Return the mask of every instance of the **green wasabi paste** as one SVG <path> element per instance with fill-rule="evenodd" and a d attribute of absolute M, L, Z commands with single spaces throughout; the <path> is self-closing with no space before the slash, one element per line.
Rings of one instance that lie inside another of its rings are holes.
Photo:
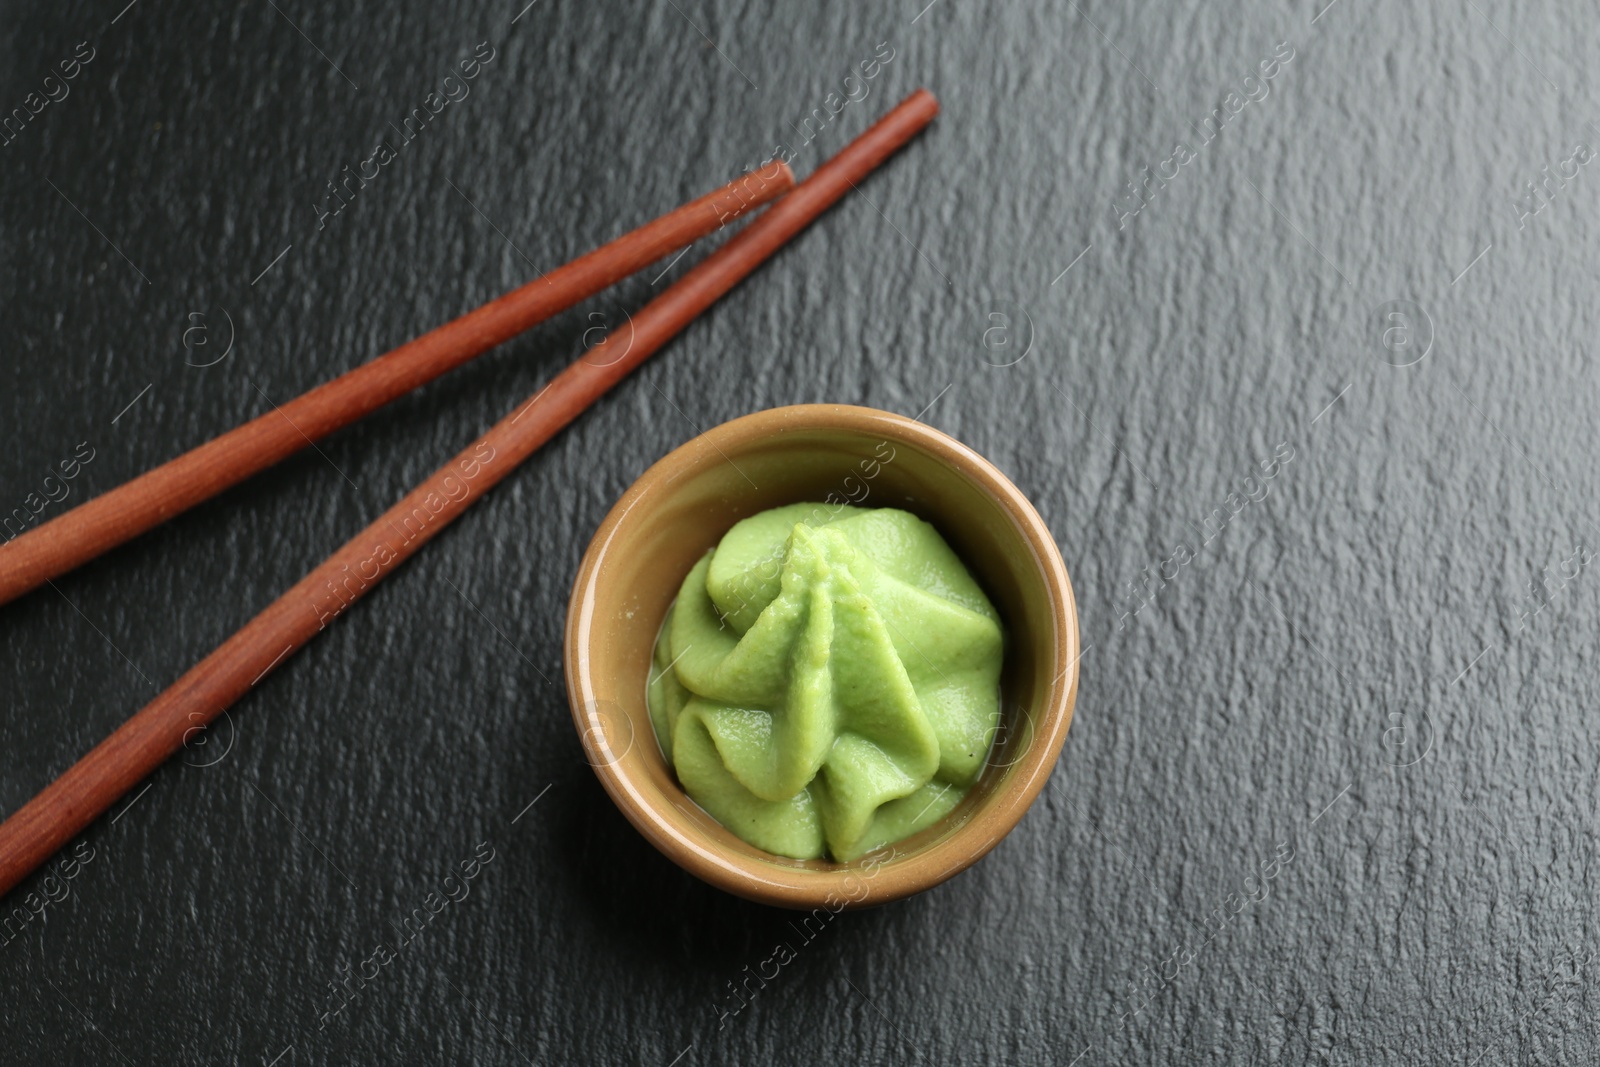
<path fill-rule="evenodd" d="M 688 795 L 739 838 L 779 856 L 847 861 L 927 827 L 951 812 L 979 776 L 998 726 L 1003 637 L 998 614 L 960 560 L 932 526 L 903 510 L 799 503 L 769 510 L 737 523 L 689 573 L 659 635 L 648 688 L 648 703 L 658 742 Z"/>

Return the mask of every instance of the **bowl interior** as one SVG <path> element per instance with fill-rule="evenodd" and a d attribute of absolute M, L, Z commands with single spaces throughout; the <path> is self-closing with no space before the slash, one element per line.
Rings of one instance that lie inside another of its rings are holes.
<path fill-rule="evenodd" d="M 653 734 L 644 693 L 654 644 L 663 618 L 687 571 L 735 522 L 770 507 L 809 501 L 903 508 L 932 523 L 972 571 L 1002 616 L 1007 640 L 1002 680 L 1002 722 L 988 765 L 966 799 L 945 820 L 868 858 L 884 871 L 921 856 L 932 884 L 970 864 L 1010 828 L 1019 810 L 987 840 L 955 841 L 1023 776 L 1049 775 L 1067 722 L 1040 723 L 1055 704 L 1057 719 L 1070 718 L 1075 666 L 1060 661 L 1063 647 L 1075 658 L 1078 638 L 1068 590 L 1065 616 L 1070 640 L 1065 642 L 1051 575 L 1061 567 L 1053 546 L 1036 543 L 1042 525 L 1010 483 L 964 446 L 896 415 L 864 420 L 767 419 L 743 434 L 726 432 L 752 420 L 811 409 L 791 407 L 737 421 L 697 438 L 656 465 L 632 488 L 603 525 L 578 577 L 568 635 L 569 688 L 588 757 L 629 819 L 673 859 L 712 862 L 712 881 L 742 895 L 771 900 L 774 885 L 822 884 L 848 867 L 825 861 L 795 861 L 754 848 L 725 829 L 683 793 Z M 927 886 L 884 886 L 870 895 L 880 900 Z M 1052 744 L 1041 769 L 1034 748 Z"/>

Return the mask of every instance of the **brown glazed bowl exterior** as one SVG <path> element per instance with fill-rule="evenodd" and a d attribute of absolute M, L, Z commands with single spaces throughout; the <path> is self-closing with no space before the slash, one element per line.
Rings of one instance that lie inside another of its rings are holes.
<path fill-rule="evenodd" d="M 1068 730 L 1077 689 L 1079 633 L 1071 584 L 1055 542 L 1031 503 L 996 468 L 963 444 L 919 422 L 881 410 L 839 405 L 801 405 L 763 411 L 716 427 L 665 456 L 634 483 L 601 524 L 578 570 L 566 623 L 564 658 L 570 705 L 588 760 L 622 813 L 655 847 L 692 874 L 724 890 L 758 902 L 799 909 L 863 907 L 904 897 L 937 885 L 981 859 L 1018 821 L 1048 780 Z M 682 791 L 654 736 L 644 696 L 658 629 L 688 570 L 738 520 L 773 506 L 826 500 L 906 509 L 933 523 L 974 574 L 1002 615 L 1007 640 L 1002 682 L 1002 721 L 989 762 L 967 797 L 942 822 L 849 864 L 785 859 L 749 845 L 722 827 Z"/>

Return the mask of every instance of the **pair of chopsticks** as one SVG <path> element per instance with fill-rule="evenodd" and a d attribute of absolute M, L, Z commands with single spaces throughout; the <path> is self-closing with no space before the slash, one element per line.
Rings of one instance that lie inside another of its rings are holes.
<path fill-rule="evenodd" d="M 633 316 L 626 336 L 607 340 L 625 350 L 613 359 L 580 358 L 303 578 L 0 825 L 0 897 L 6 893 L 178 750 L 193 729 L 206 725 L 470 506 L 622 378 L 649 357 L 931 122 L 939 105 L 927 90 L 916 91 L 799 185 L 783 161 L 749 174 L 163 465 L 0 546 L 0 605 L 136 536 L 691 242 L 755 207 L 777 202 Z"/>

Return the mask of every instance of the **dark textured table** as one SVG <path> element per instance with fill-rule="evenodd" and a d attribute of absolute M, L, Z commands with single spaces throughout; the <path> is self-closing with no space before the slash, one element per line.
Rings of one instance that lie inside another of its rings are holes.
<path fill-rule="evenodd" d="M 751 5 L 730 2 L 377 4 L 7 4 L 1 138 L 0 513 L 38 523 L 729 178 L 784 144 L 802 176 L 915 86 L 932 87 L 945 106 L 933 128 L 203 734 L 5 903 L 2 1061 L 7 1064 L 632 1063 L 1595 1063 L 1595 676 L 1597 511 L 1581 487 L 1596 447 L 1596 15 L 1572 3 L 1109 4 Z M 614 810 L 583 760 L 562 690 L 559 644 L 568 587 L 591 531 L 638 472 L 704 427 L 767 406 L 823 399 L 916 414 L 988 455 L 1031 496 L 1057 536 L 1080 598 L 1085 647 L 1076 719 L 1053 779 L 1029 815 L 986 861 L 932 893 L 836 921 L 764 985 L 747 980 L 795 931 L 787 915 L 713 892 L 661 858 Z M 18 806 L 318 561 L 582 350 L 586 329 L 640 305 L 705 253 L 698 248 L 563 316 L 147 536 L 0 611 L 0 811 Z M 329 191 L 346 166 L 378 173 L 344 200 Z M 429 123 L 406 140 L 401 121 L 437 93 Z"/>

